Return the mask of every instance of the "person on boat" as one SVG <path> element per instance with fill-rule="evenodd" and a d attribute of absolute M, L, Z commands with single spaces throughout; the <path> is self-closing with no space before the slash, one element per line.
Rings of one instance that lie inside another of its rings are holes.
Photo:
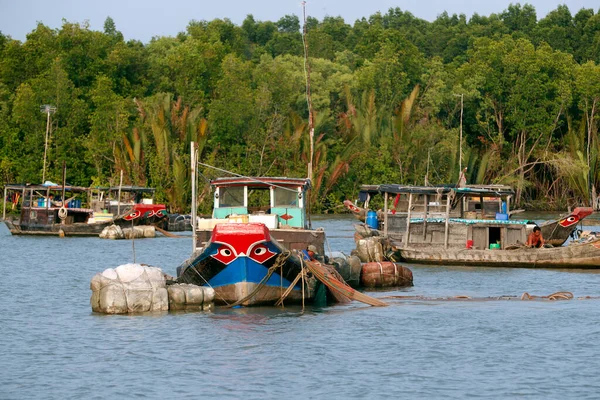
<path fill-rule="evenodd" d="M 302 253 L 303 253 L 303 257 L 305 260 L 314 261 L 316 260 L 316 246 L 312 245 L 309 245 L 306 250 L 303 250 Z"/>
<path fill-rule="evenodd" d="M 544 246 L 544 240 L 541 232 L 541 228 L 540 227 L 536 225 L 533 229 L 532 233 L 529 234 L 526 245 L 531 248 L 540 248 Z"/>

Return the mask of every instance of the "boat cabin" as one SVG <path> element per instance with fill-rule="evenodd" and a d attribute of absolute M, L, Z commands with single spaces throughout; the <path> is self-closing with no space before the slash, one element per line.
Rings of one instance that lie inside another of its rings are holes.
<path fill-rule="evenodd" d="M 263 223 L 270 231 L 272 236 L 289 249 L 304 250 L 311 244 L 315 245 L 319 253 L 324 254 L 324 231 L 312 230 L 306 200 L 307 192 L 311 187 L 310 180 L 303 178 L 265 177 L 229 177 L 215 179 L 210 182 L 213 193 L 213 205 L 212 218 L 198 218 L 196 230 L 199 245 L 202 246 L 210 240 L 213 228 L 219 223 Z"/>
<path fill-rule="evenodd" d="M 141 217 L 159 219 L 166 216 L 166 210 L 164 205 L 154 205 L 151 196 L 155 189 L 128 186 L 104 188 L 92 188 L 48 183 L 43 185 L 21 184 L 7 184 L 4 189 L 4 196 L 3 219 L 13 234 L 27 234 L 34 235 L 55 234 L 60 230 L 71 235 L 97 235 L 101 230 L 103 225 L 114 222 L 121 216 L 127 221 Z M 12 215 L 7 220 L 7 212 Z"/>
<path fill-rule="evenodd" d="M 263 222 L 270 230 L 282 227 L 301 228 L 308 229 L 309 225 L 305 205 L 305 195 L 311 184 L 307 179 L 291 178 L 218 178 L 211 182 L 214 192 L 214 204 L 212 218 L 217 220 L 230 219 L 237 219 L 249 222 Z"/>
<path fill-rule="evenodd" d="M 68 185 L 64 187 L 55 185 L 7 184 L 4 189 L 4 195 L 5 201 L 3 211 L 3 219 L 6 219 L 7 206 L 10 206 L 9 213 L 16 212 L 20 212 L 21 216 L 21 222 L 30 223 L 51 224 L 56 221 L 60 223 L 58 213 L 61 207 L 68 208 L 71 212 L 66 219 L 66 223 L 81 222 L 87 222 L 92 213 L 91 209 L 84 208 L 83 205 L 89 201 L 89 188 L 73 186 Z"/>
<path fill-rule="evenodd" d="M 120 187 L 95 187 L 90 189 L 90 206 L 96 215 L 100 214 L 109 215 L 112 217 L 122 215 L 122 213 L 133 209 L 135 205 L 141 204 L 146 205 L 154 205 L 154 200 L 155 188 L 125 185 Z"/>
<path fill-rule="evenodd" d="M 12 234 L 23 234 L 36 235 L 55 234 L 66 227 L 85 226 L 93 222 L 93 210 L 87 207 L 90 194 L 89 188 L 66 185 L 55 185 L 7 184 L 4 189 L 4 196 L 3 219 Z M 81 230 L 77 228 L 72 231 L 77 234 L 84 234 L 86 230 Z M 7 217 L 7 207 L 9 213 L 14 215 Z"/>
<path fill-rule="evenodd" d="M 449 185 L 437 186 L 372 185 L 362 186 L 358 201 L 363 201 L 367 210 L 372 197 L 383 194 L 383 209 L 378 211 L 376 220 L 366 221 L 372 229 L 376 229 L 403 247 L 416 247 L 435 246 L 486 249 L 502 248 L 519 243 L 525 243 L 527 236 L 527 221 L 510 219 L 510 202 L 515 193 L 510 187 L 501 185 L 474 185 L 459 187 Z"/>

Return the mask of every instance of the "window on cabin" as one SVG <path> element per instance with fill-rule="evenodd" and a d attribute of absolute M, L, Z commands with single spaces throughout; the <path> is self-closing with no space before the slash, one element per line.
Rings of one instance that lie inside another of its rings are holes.
<path fill-rule="evenodd" d="M 244 207 L 244 187 L 229 187 L 227 188 L 220 188 L 220 196 L 219 207 Z"/>
<path fill-rule="evenodd" d="M 298 207 L 299 204 L 298 199 L 298 192 L 294 190 L 276 187 L 274 190 L 274 194 L 275 200 L 274 198 L 275 207 Z"/>
<path fill-rule="evenodd" d="M 265 213 L 269 212 L 270 208 L 270 193 L 268 188 L 256 188 L 250 189 L 249 187 L 248 194 L 248 211 L 251 213 Z"/>

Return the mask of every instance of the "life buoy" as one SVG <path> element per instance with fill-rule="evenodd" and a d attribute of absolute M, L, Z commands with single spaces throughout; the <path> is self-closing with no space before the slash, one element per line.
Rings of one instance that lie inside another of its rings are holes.
<path fill-rule="evenodd" d="M 58 214 L 59 218 L 62 220 L 66 219 L 67 217 L 68 212 L 67 210 L 64 206 L 59 209 Z"/>

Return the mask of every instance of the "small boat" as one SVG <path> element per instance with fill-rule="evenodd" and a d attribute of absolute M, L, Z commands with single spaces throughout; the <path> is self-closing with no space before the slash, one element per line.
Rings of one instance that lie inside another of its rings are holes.
<path fill-rule="evenodd" d="M 558 247 L 546 247 L 533 249 L 523 246 L 512 246 L 505 249 L 490 250 L 446 248 L 439 246 L 415 248 L 406 247 L 397 250 L 400 258 L 406 261 L 417 263 L 451 265 L 489 266 L 496 267 L 547 268 L 600 269 L 600 237 L 589 241 L 575 241 L 571 244 Z"/>
<path fill-rule="evenodd" d="M 527 267 L 600 268 L 600 242 L 594 238 L 578 241 L 574 240 L 568 245 L 563 244 L 577 227 L 577 223 L 592 212 L 591 208 L 577 208 L 573 213 L 543 225 L 547 231 L 543 235 L 548 244 L 544 248 L 532 249 L 524 247 L 528 234 L 535 225 L 525 220 L 511 219 L 510 203 L 514 193 L 511 187 L 501 185 L 435 186 L 370 185 L 362 187 L 359 199 L 365 203 L 364 207 L 353 206 L 361 211 L 353 211 L 359 219 L 364 218 L 364 223 L 355 226 L 357 249 L 365 247 L 366 242 L 376 242 L 384 259 L 388 261 L 454 265 Z M 369 210 L 369 202 L 375 195 L 383 195 L 383 209 L 377 212 Z M 375 259 L 367 261 L 382 261 Z"/>
<path fill-rule="evenodd" d="M 555 247 L 562 246 L 568 238 L 573 236 L 574 232 L 577 228 L 577 225 L 586 217 L 593 213 L 593 208 L 589 207 L 576 207 L 572 212 L 565 216 L 555 220 L 547 221 L 540 225 L 542 235 L 546 243 Z"/>
<path fill-rule="evenodd" d="M 7 217 L 7 202 L 4 203 L 3 219 L 12 235 L 53 235 L 76 236 L 98 236 L 105 227 L 115 224 L 127 227 L 134 225 L 160 225 L 167 217 L 165 204 L 154 204 L 153 196 L 155 189 L 151 188 L 131 186 L 93 188 L 56 184 L 48 182 L 40 185 L 22 184 L 7 184 L 4 190 L 4 198 L 9 200 L 11 211 L 17 213 Z"/>
<path fill-rule="evenodd" d="M 510 219 L 511 215 L 519 213 L 525 210 L 506 210 L 506 205 L 510 203 L 510 199 L 514 194 L 509 186 L 498 185 L 472 185 L 459 189 L 459 195 L 467 198 L 462 210 L 455 210 L 454 205 L 449 215 L 455 218 L 491 220 L 496 216 L 502 220 Z M 453 186 L 421 186 L 381 185 L 362 185 L 358 200 L 364 202 L 364 207 L 357 206 L 351 200 L 345 200 L 342 204 L 362 222 L 366 222 L 369 201 L 382 190 L 396 186 L 393 193 L 388 193 L 389 197 L 394 197 L 393 205 L 390 209 L 390 213 L 405 219 L 408 214 L 406 209 L 408 205 L 400 200 L 403 193 L 408 195 L 410 190 L 416 196 L 412 206 L 412 216 L 417 219 L 422 213 L 424 208 L 418 196 L 438 199 L 447 194 L 454 195 L 447 190 Z M 546 243 L 555 247 L 563 245 L 569 238 L 573 237 L 578 225 L 588 216 L 594 212 L 592 207 L 576 207 L 572 212 L 553 220 L 546 221 L 539 225 L 543 236 Z M 446 214 L 441 210 L 439 200 L 428 203 L 428 212 L 442 218 Z M 377 213 L 371 210 L 371 225 L 383 226 L 383 219 L 382 212 Z M 527 225 L 527 234 L 531 232 L 536 223 L 530 221 Z M 504 196 L 506 201 L 498 201 L 498 196 Z M 394 217 L 390 216 L 391 224 L 395 224 Z M 483 189 L 484 196 L 477 198 Z"/>
<path fill-rule="evenodd" d="M 325 233 L 323 229 L 312 229 L 307 207 L 307 192 L 310 188 L 310 180 L 303 178 L 268 177 L 215 178 L 211 183 L 214 205 L 211 218 L 198 218 L 195 231 L 196 242 L 194 255 L 177 269 L 179 282 L 213 287 L 215 291 L 215 303 L 220 304 L 260 305 L 265 304 L 272 305 L 283 297 L 286 290 L 285 301 L 293 303 L 313 300 L 316 288 L 317 280 L 302 279 L 304 252 L 312 245 L 316 254 L 324 254 Z"/>

